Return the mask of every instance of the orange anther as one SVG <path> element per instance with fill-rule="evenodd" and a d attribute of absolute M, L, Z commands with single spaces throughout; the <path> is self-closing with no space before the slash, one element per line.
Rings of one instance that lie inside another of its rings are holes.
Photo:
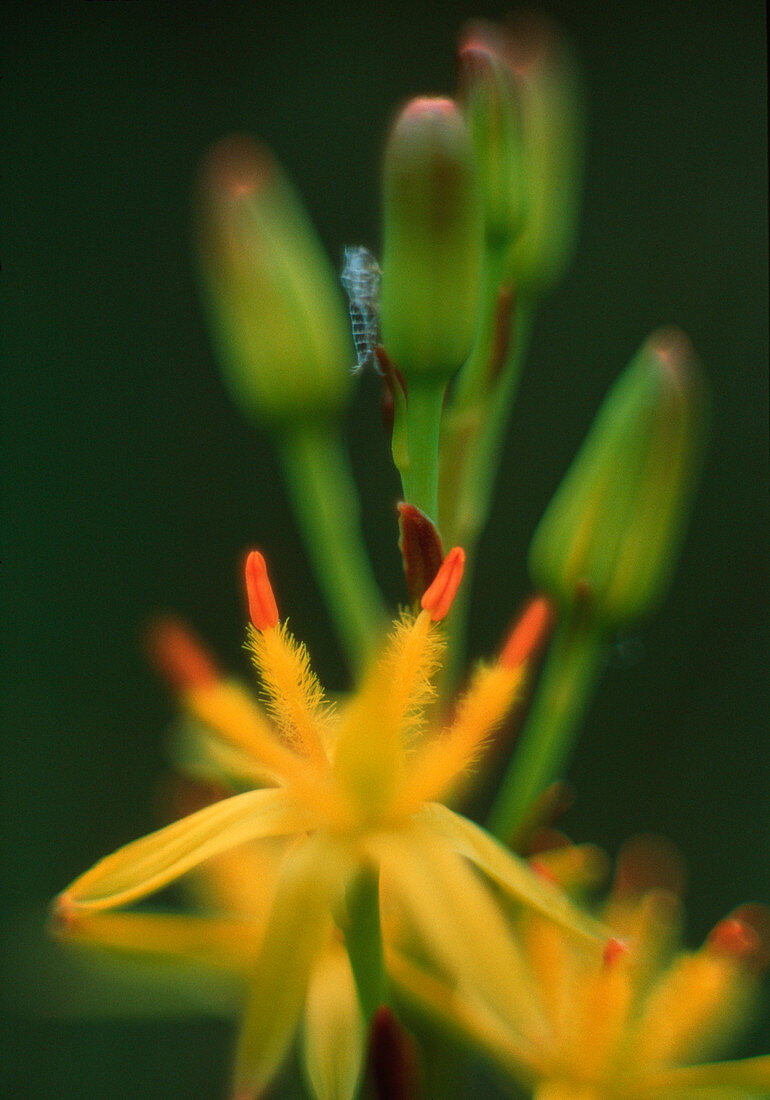
<path fill-rule="evenodd" d="M 250 617 L 256 629 L 260 631 L 264 631 L 274 628 L 280 620 L 274 594 L 268 577 L 266 563 L 262 554 L 255 550 L 248 554 L 245 565 L 245 574 Z"/>
<path fill-rule="evenodd" d="M 428 611 L 433 622 L 437 622 L 444 618 L 449 611 L 463 576 L 465 560 L 465 553 L 461 547 L 454 547 L 445 557 L 432 583 L 424 593 L 421 600 L 422 609 Z"/>
<path fill-rule="evenodd" d="M 603 962 L 606 967 L 611 967 L 622 957 L 629 953 L 629 948 L 627 944 L 616 938 L 609 938 L 606 943 L 603 952 Z"/>
<path fill-rule="evenodd" d="M 560 885 L 558 877 L 550 867 L 544 862 L 538 859 L 529 859 L 529 865 L 531 869 L 539 878 L 552 884 L 558 886 Z"/>
<path fill-rule="evenodd" d="M 151 627 L 146 640 L 150 658 L 157 669 L 175 691 L 183 692 L 191 688 L 213 684 L 221 677 L 214 661 L 190 630 L 181 622 L 172 618 L 158 620 Z"/>
<path fill-rule="evenodd" d="M 552 604 L 545 596 L 536 596 L 529 603 L 511 631 L 500 655 L 500 664 L 507 668 L 515 668 L 527 661 L 542 643 L 551 628 L 554 614 Z"/>

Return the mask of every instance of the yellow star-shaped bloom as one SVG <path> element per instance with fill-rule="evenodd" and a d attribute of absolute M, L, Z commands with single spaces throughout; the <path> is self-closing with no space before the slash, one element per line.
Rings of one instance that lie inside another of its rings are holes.
<path fill-rule="evenodd" d="M 536 1100 L 761 1100 L 770 1096 L 770 1055 L 735 1061 L 705 1061 L 721 1057 L 757 1011 L 760 973 L 770 960 L 770 913 L 760 905 L 745 905 L 718 924 L 699 951 L 684 951 L 678 943 L 681 915 L 675 882 L 679 877 L 678 856 L 660 840 L 644 837 L 629 843 L 620 856 L 612 890 L 596 915 L 616 933 L 599 956 L 530 909 L 520 914 L 517 924 L 525 961 L 525 981 L 518 985 L 519 1004 L 504 1023 L 460 985 L 438 980 L 407 959 L 393 960 L 400 986 L 483 1047 L 512 1077 L 530 1089 Z M 602 853 L 590 846 L 569 845 L 537 856 L 538 871 L 564 884 L 584 888 L 604 861 Z M 541 1037 L 533 1043 L 525 1021 L 536 1012 L 546 1021 Z"/>
<path fill-rule="evenodd" d="M 494 663 L 479 667 L 448 718 L 432 686 L 443 656 L 440 622 L 447 613 L 462 576 L 464 556 L 459 548 L 448 553 L 416 616 L 403 613 L 354 694 L 335 705 L 325 698 L 304 650 L 281 623 L 262 554 L 251 552 L 245 571 L 252 622 L 248 643 L 267 701 L 264 709 L 242 687 L 222 679 L 204 657 L 181 636 L 163 642 L 166 665 L 180 688 L 186 708 L 208 732 L 201 742 L 209 763 L 241 789 L 104 858 L 58 897 L 59 926 L 79 939 L 143 948 L 248 975 L 249 993 L 236 1056 L 235 1096 L 258 1095 L 280 1064 L 303 1013 L 307 1074 L 317 1096 L 343 1099 L 354 1095 L 365 1050 L 366 1017 L 377 999 L 377 947 L 390 970 L 397 959 L 414 960 L 440 980 L 455 983 L 501 1020 L 520 1010 L 526 960 L 496 897 L 501 894 L 587 943 L 597 956 L 604 934 L 600 925 L 571 904 L 565 893 L 441 801 L 456 787 L 514 703 L 529 653 L 542 628 L 544 607 L 535 603 Z M 135 903 L 205 863 L 220 877 L 230 874 L 241 901 L 220 920 L 104 912 Z M 523 1013 L 522 1026 L 534 1044 L 543 1040 L 542 1012 Z"/>

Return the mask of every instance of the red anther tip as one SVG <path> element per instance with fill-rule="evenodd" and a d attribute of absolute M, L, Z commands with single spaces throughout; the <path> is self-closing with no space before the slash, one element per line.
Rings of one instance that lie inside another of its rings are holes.
<path fill-rule="evenodd" d="M 256 629 L 260 631 L 264 631 L 274 628 L 280 620 L 274 594 L 268 577 L 266 563 L 262 554 L 255 550 L 248 554 L 245 565 L 245 574 L 250 617 Z"/>
<path fill-rule="evenodd" d="M 555 885 L 560 885 L 558 878 L 551 869 L 543 861 L 536 859 L 529 859 L 529 865 L 532 871 L 541 879 Z"/>
<path fill-rule="evenodd" d="M 421 603 L 422 609 L 428 611 L 433 622 L 437 622 L 444 618 L 449 611 L 462 579 L 465 561 L 465 553 L 461 547 L 454 547 L 445 557 L 434 580 L 422 596 Z"/>
<path fill-rule="evenodd" d="M 602 959 L 605 966 L 610 968 L 622 957 L 629 954 L 629 948 L 627 944 L 616 938 L 610 938 L 604 946 Z"/>
<path fill-rule="evenodd" d="M 151 626 L 147 636 L 147 646 L 150 658 L 158 671 L 176 691 L 183 692 L 191 688 L 213 684 L 221 677 L 213 660 L 189 629 L 181 622 L 172 618 L 159 620 Z"/>
<path fill-rule="evenodd" d="M 511 631 L 500 655 L 500 664 L 507 668 L 515 668 L 527 661 L 541 645 L 551 628 L 554 617 L 553 606 L 545 596 L 536 596 L 530 602 Z"/>
<path fill-rule="evenodd" d="M 751 963 L 761 951 L 762 945 L 761 939 L 758 933 L 751 925 L 737 917 L 733 916 L 720 921 L 708 936 L 707 945 L 710 950 L 718 955 L 731 957 L 742 962 Z"/>
<path fill-rule="evenodd" d="M 75 922 L 75 909 L 70 896 L 67 892 L 63 892 L 54 901 L 51 910 L 52 931 L 60 931 L 65 932 L 71 929 Z"/>

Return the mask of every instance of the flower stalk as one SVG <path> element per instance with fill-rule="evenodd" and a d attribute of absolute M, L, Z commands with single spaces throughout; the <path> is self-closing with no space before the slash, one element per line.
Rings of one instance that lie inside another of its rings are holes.
<path fill-rule="evenodd" d="M 295 430 L 286 432 L 277 446 L 291 503 L 343 650 L 353 671 L 361 674 L 387 621 L 381 594 L 374 578 L 361 533 L 357 492 L 339 433 L 321 426 L 301 424 Z"/>
<path fill-rule="evenodd" d="M 538 688 L 522 735 L 517 744 L 508 770 L 501 782 L 486 824 L 493 834 L 507 841 L 516 835 L 536 800 L 553 781 L 562 777 L 590 702 L 603 665 L 607 645 L 605 631 L 579 606 L 558 624 L 538 684 Z"/>

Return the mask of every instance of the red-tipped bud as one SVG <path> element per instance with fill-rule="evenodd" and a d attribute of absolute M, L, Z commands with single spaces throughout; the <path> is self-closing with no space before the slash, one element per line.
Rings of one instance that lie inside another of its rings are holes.
<path fill-rule="evenodd" d="M 254 550 L 248 554 L 245 566 L 245 574 L 250 617 L 257 631 L 264 631 L 274 628 L 280 619 L 272 587 L 269 580 L 265 559 L 259 551 Z"/>
<path fill-rule="evenodd" d="M 500 664 L 507 668 L 515 668 L 531 658 L 534 653 L 540 648 L 551 629 L 554 617 L 553 605 L 546 597 L 536 596 L 529 603 L 510 633 L 499 658 Z"/>
<path fill-rule="evenodd" d="M 454 547 L 445 557 L 434 580 L 422 596 L 421 605 L 422 609 L 429 612 L 431 619 L 435 622 L 439 621 L 445 617 L 449 611 L 462 579 L 465 561 L 465 553 L 461 547 Z"/>
<path fill-rule="evenodd" d="M 207 155 L 201 169 L 196 206 L 196 238 L 202 290 L 216 352 L 232 396 L 244 414 L 280 432 L 296 422 L 314 422 L 339 415 L 350 390 L 350 333 L 346 310 L 336 274 L 293 187 L 267 150 L 242 135 L 221 140 Z"/>
<path fill-rule="evenodd" d="M 182 622 L 172 618 L 165 618 L 159 620 L 151 626 L 147 636 L 147 648 L 151 661 L 161 675 L 176 692 L 184 692 L 193 688 L 211 685 L 221 678 L 214 660 L 195 636 Z"/>

